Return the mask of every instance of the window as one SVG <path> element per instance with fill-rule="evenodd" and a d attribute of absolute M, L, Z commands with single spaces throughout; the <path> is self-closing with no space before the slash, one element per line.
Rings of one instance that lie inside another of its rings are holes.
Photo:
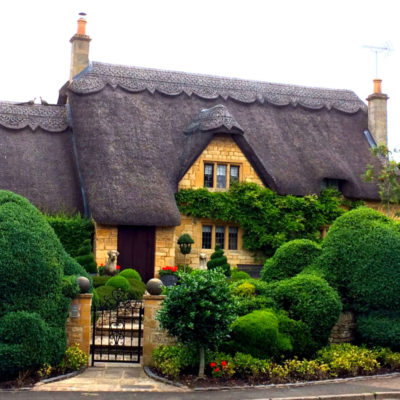
<path fill-rule="evenodd" d="M 223 189 L 227 188 L 234 183 L 240 181 L 240 169 L 239 165 L 222 164 L 212 163 L 204 163 L 204 187 L 209 188 L 214 188 Z M 229 182 L 227 181 L 229 177 Z"/>
<path fill-rule="evenodd" d="M 223 226 L 217 226 L 216 229 L 215 238 L 215 242 L 216 244 L 220 244 L 222 250 L 223 249 L 226 247 L 224 246 L 225 242 L 225 227 Z"/>
<path fill-rule="evenodd" d="M 204 167 L 204 187 L 212 188 L 214 185 L 214 165 L 212 164 L 205 164 Z"/>
<path fill-rule="evenodd" d="M 341 192 L 342 190 L 342 186 L 344 182 L 343 180 L 337 179 L 325 178 L 322 183 L 321 188 L 322 190 L 327 189 L 336 189 L 336 190 Z"/>
<path fill-rule="evenodd" d="M 205 249 L 211 249 L 212 241 L 212 226 L 203 226 L 202 229 L 202 248 Z"/>
<path fill-rule="evenodd" d="M 239 181 L 239 166 L 230 165 L 230 185 L 234 184 L 234 183 Z"/>
<path fill-rule="evenodd" d="M 228 249 L 231 250 L 237 250 L 238 248 L 238 228 L 236 227 L 229 227 L 229 238 Z"/>
<path fill-rule="evenodd" d="M 239 233 L 239 228 L 230 226 L 224 226 L 202 225 L 202 249 L 213 249 L 217 243 L 220 245 L 222 249 L 234 250 L 238 250 L 239 246 L 239 239 L 238 241 Z"/>

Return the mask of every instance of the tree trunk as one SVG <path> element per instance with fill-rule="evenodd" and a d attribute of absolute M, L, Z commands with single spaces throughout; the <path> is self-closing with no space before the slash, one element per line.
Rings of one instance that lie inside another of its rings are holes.
<path fill-rule="evenodd" d="M 200 346 L 200 355 L 199 370 L 198 377 L 200 378 L 204 378 L 205 362 L 205 353 L 203 345 L 201 348 Z"/>

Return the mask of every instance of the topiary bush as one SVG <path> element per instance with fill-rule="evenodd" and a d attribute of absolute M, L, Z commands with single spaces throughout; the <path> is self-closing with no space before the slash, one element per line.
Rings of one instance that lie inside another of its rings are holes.
<path fill-rule="evenodd" d="M 233 294 L 237 296 L 246 297 L 252 297 L 256 295 L 256 290 L 254 285 L 248 282 L 244 282 L 239 285 L 235 287 L 232 291 Z"/>
<path fill-rule="evenodd" d="M 64 296 L 69 298 L 72 299 L 76 297 L 80 292 L 80 288 L 78 283 L 77 276 L 73 275 L 71 276 L 64 276 L 61 283 L 62 287 L 62 292 Z"/>
<path fill-rule="evenodd" d="M 357 333 L 361 342 L 369 346 L 378 346 L 389 347 L 393 350 L 400 351 L 400 315 L 397 313 L 391 313 L 375 311 L 370 313 L 358 316 L 357 321 Z"/>
<path fill-rule="evenodd" d="M 132 300 L 141 300 L 145 292 L 146 288 L 145 284 L 140 280 L 140 281 L 136 279 L 128 279 L 130 286 L 129 290 L 128 291 L 128 298 Z"/>
<path fill-rule="evenodd" d="M 251 278 L 249 274 L 244 271 L 238 270 L 237 268 L 233 268 L 232 270 L 231 268 L 231 281 L 237 281 L 245 279 L 249 279 Z"/>
<path fill-rule="evenodd" d="M 279 327 L 279 319 L 275 312 L 271 310 L 256 310 L 249 314 L 238 318 L 232 325 L 232 329 L 231 336 L 234 343 L 233 348 L 240 349 L 241 352 L 249 354 L 255 357 L 269 358 L 274 357 L 278 358 L 283 353 L 287 353 L 293 350 L 292 345 L 289 335 L 280 332 Z"/>
<path fill-rule="evenodd" d="M 113 294 L 116 289 L 115 287 L 111 286 L 100 286 L 95 289 L 97 299 L 96 306 L 101 309 L 113 309 L 117 307 L 117 302 Z"/>
<path fill-rule="evenodd" d="M 224 255 L 224 251 L 218 243 L 215 247 L 215 252 L 211 255 L 210 259 L 207 263 L 207 266 L 208 270 L 212 270 L 218 268 L 219 268 L 223 271 L 226 276 L 230 276 L 231 274 L 230 269 L 230 265 L 231 264 L 227 263 L 227 259 Z"/>
<path fill-rule="evenodd" d="M 261 274 L 261 279 L 266 282 L 290 278 L 298 274 L 306 267 L 313 263 L 313 262 L 321 253 L 321 246 L 311 240 L 303 239 L 297 239 L 286 243 L 279 247 L 272 258 L 268 259 L 264 265 Z"/>
<path fill-rule="evenodd" d="M 62 283 L 63 275 L 88 275 L 65 251 L 55 233 L 42 214 L 24 198 L 8 191 L 0 191 L 0 332 L 0 376 L 5 377 L 37 366 L 40 361 L 56 365 L 64 354 L 66 343 L 65 327 L 70 300 L 67 296 L 71 288 L 67 282 Z M 28 324 L 32 324 L 32 330 L 28 329 Z"/>
<path fill-rule="evenodd" d="M 328 282 L 338 290 L 347 307 L 358 312 L 368 312 L 372 310 L 383 310 L 394 311 L 399 309 L 400 305 L 400 235 L 397 223 L 380 213 L 368 208 L 360 207 L 345 214 L 336 220 L 330 228 L 322 245 L 322 254 L 316 261 L 317 266 L 322 270 Z"/>
<path fill-rule="evenodd" d="M 255 310 L 270 308 L 275 308 L 275 303 L 273 299 L 269 298 L 259 295 L 260 296 L 247 297 L 237 296 L 233 296 L 234 300 L 235 312 L 238 316 L 242 316 L 250 313 Z"/>
<path fill-rule="evenodd" d="M 268 289 L 269 296 L 274 299 L 278 307 L 287 311 L 290 318 L 303 321 L 310 329 L 312 337 L 316 344 L 321 347 L 327 343 L 330 333 L 338 318 L 342 309 L 342 305 L 339 297 L 337 293 L 325 280 L 320 277 L 303 273 L 292 278 L 276 282 L 270 285 Z"/>
<path fill-rule="evenodd" d="M 111 286 L 114 288 L 119 288 L 126 292 L 129 291 L 130 285 L 129 281 L 124 277 L 122 276 L 117 275 L 112 277 L 106 281 L 105 286 Z"/>
<path fill-rule="evenodd" d="M 131 268 L 126 268 L 128 269 L 125 269 L 119 273 L 119 276 L 122 276 L 129 280 L 130 279 L 135 279 L 141 281 L 142 281 L 142 279 L 139 273 L 135 270 Z"/>
<path fill-rule="evenodd" d="M 93 286 L 96 288 L 102 286 L 104 286 L 106 283 L 111 277 L 107 275 L 102 275 L 104 276 L 94 276 L 93 279 Z"/>
<path fill-rule="evenodd" d="M 82 245 L 78 250 L 78 256 L 74 259 L 82 266 L 83 266 L 88 273 L 97 273 L 97 264 L 95 261 L 92 251 L 91 239 L 86 239 L 82 244 Z"/>

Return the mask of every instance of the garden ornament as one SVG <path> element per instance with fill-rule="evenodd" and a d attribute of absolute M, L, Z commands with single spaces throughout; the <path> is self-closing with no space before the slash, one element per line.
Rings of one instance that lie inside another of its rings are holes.
<path fill-rule="evenodd" d="M 104 268 L 104 274 L 107 275 L 115 275 L 117 272 L 117 258 L 120 253 L 116 250 L 111 250 L 107 252 L 109 258 L 108 259 Z"/>
<path fill-rule="evenodd" d="M 206 258 L 207 258 L 206 254 L 204 253 L 200 253 L 199 256 L 200 261 L 199 265 L 199 269 L 202 270 L 207 270 Z"/>

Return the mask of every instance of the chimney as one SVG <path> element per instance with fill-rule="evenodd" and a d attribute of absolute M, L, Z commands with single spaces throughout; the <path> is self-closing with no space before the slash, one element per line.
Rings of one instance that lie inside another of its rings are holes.
<path fill-rule="evenodd" d="M 84 13 L 79 13 L 79 17 L 78 21 L 77 32 L 70 40 L 72 44 L 71 55 L 70 80 L 70 83 L 74 77 L 87 67 L 89 62 L 89 44 L 91 40 L 89 36 L 86 33 L 86 24 L 87 22 L 85 18 L 86 14 Z"/>
<path fill-rule="evenodd" d="M 378 79 L 374 79 L 374 89 L 373 94 L 369 95 L 367 99 L 368 103 L 368 128 L 372 135 L 378 145 L 388 145 L 387 140 L 387 101 L 389 97 L 381 92 L 381 84 L 382 80 Z"/>

